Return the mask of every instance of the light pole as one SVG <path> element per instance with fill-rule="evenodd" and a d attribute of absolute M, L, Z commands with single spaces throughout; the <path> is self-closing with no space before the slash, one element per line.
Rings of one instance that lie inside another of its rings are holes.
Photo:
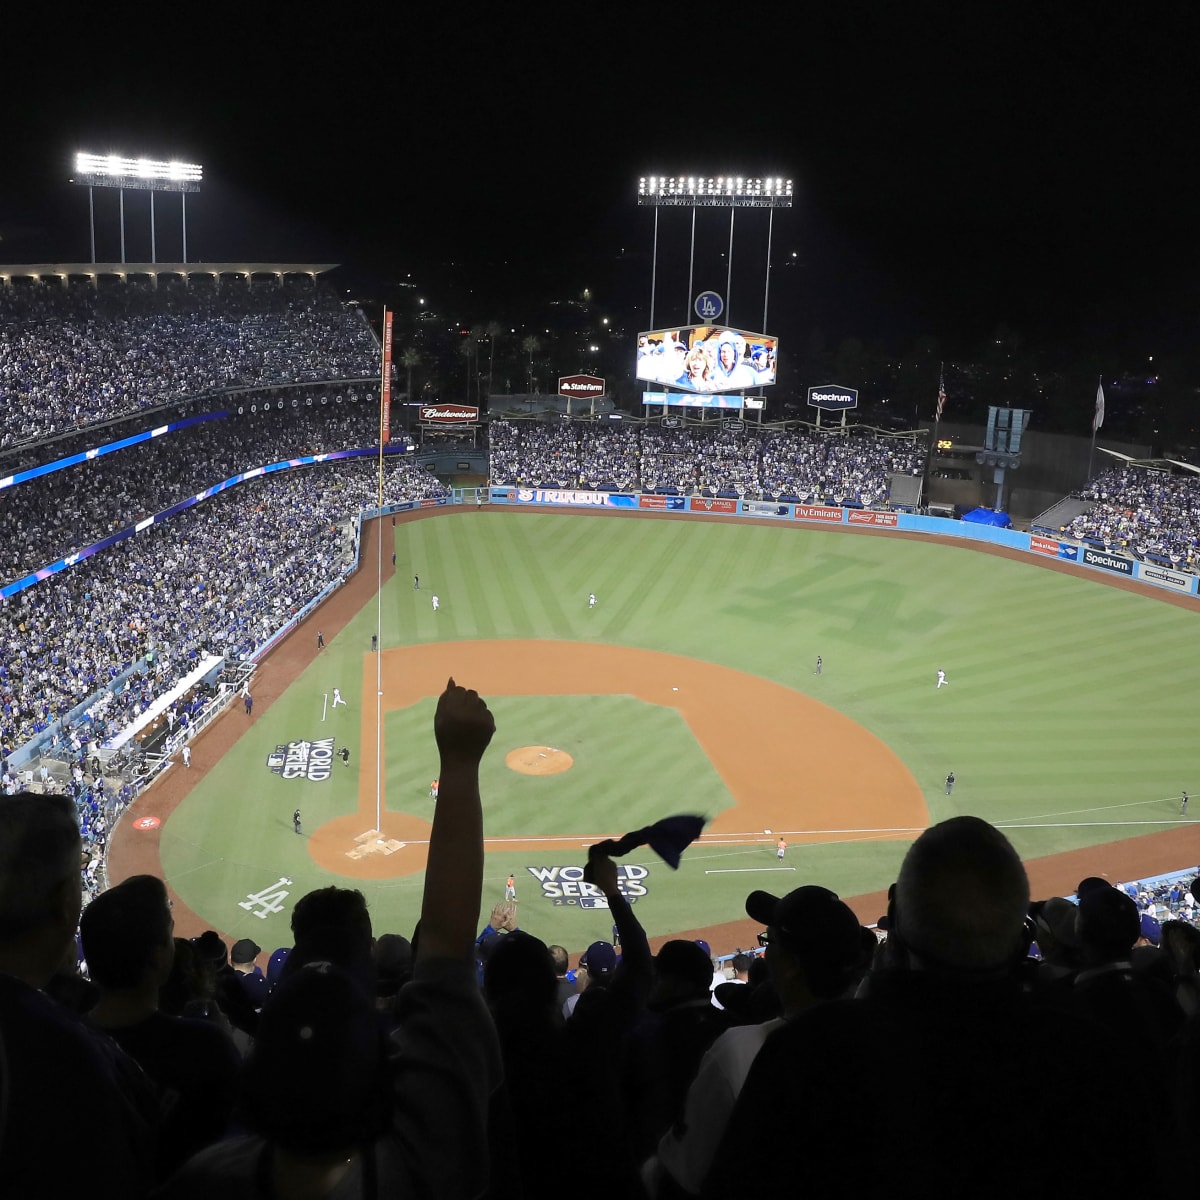
<path fill-rule="evenodd" d="M 696 208 L 731 208 L 724 321 L 730 322 L 729 291 L 731 287 L 735 210 L 739 208 L 770 209 L 773 228 L 773 209 L 793 207 L 793 180 L 780 177 L 763 178 L 734 176 L 686 176 L 668 177 L 651 175 L 638 179 L 638 206 L 652 206 L 656 208 L 652 269 L 650 326 L 655 329 L 654 306 L 657 276 L 658 224 L 657 207 L 690 207 L 692 211 L 692 233 L 689 257 L 689 292 L 684 321 L 691 306 L 694 269 Z M 768 289 L 770 270 L 770 247 L 768 243 L 766 271 Z"/>
<path fill-rule="evenodd" d="M 92 264 L 96 262 L 93 188 L 98 187 L 116 188 L 119 192 L 121 263 L 125 262 L 124 190 L 150 191 L 151 262 L 157 262 L 154 202 L 153 192 L 175 192 L 181 194 L 182 234 L 182 262 L 187 263 L 186 194 L 199 192 L 202 175 L 202 166 L 175 161 L 162 161 L 78 152 L 75 158 L 73 183 L 87 187 L 89 192 L 89 216 Z"/>

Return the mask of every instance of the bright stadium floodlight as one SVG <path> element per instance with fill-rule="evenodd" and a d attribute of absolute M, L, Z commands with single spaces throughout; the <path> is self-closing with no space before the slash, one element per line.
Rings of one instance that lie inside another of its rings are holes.
<path fill-rule="evenodd" d="M 186 193 L 199 193 L 203 167 L 199 165 L 172 160 L 164 161 L 143 158 L 126 158 L 115 154 L 99 155 L 86 152 L 77 152 L 74 165 L 75 175 L 71 182 L 88 187 L 92 262 L 95 263 L 94 198 L 92 189 L 99 187 L 118 189 L 120 196 L 121 263 L 125 263 L 124 190 L 150 191 L 151 261 L 157 262 L 154 213 L 154 192 L 161 191 L 181 194 L 182 232 L 182 262 L 187 263 L 186 220 Z"/>
<path fill-rule="evenodd" d="M 91 187 L 109 187 L 125 189 L 182 192 L 199 192 L 203 169 L 200 165 L 173 161 L 159 161 L 142 158 L 133 159 L 112 155 L 98 155 L 80 151 L 75 158 L 75 183 Z"/>
<path fill-rule="evenodd" d="M 711 176 L 647 176 L 639 179 L 638 204 L 647 206 L 700 207 L 791 208 L 793 203 L 793 183 L 791 179 L 746 177 L 731 175 Z"/>

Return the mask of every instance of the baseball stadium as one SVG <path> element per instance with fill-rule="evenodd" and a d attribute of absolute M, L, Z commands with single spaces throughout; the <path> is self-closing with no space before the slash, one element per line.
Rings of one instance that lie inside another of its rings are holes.
<path fill-rule="evenodd" d="M 103 923 L 149 885 L 164 888 L 176 951 L 263 986 L 242 1025 L 235 1000 L 225 1017 L 252 1044 L 311 897 L 360 897 L 376 947 L 442 945 L 429 896 L 469 910 L 481 980 L 506 945 L 563 949 L 561 983 L 581 1001 L 643 968 L 697 974 L 707 1047 L 727 1023 L 754 1019 L 729 993 L 788 942 L 787 902 L 831 903 L 849 919 L 855 966 L 841 964 L 832 996 L 862 978 L 865 948 L 890 929 L 909 864 L 945 830 L 986 830 L 1013 860 L 1004 868 L 969 846 L 939 868 L 965 902 L 1020 873 L 1019 930 L 1032 896 L 1027 940 L 1075 947 L 1097 884 L 1129 906 L 1141 949 L 1154 952 L 1162 929 L 1195 930 L 1190 882 L 1200 851 L 1194 816 L 1197 612 L 1194 479 L 1123 446 L 1080 492 L 1055 484 L 1090 446 L 1025 440 L 1037 486 L 1009 493 L 1020 519 L 984 505 L 989 479 L 931 478 L 932 433 L 994 456 L 993 427 L 896 431 L 840 422 L 624 411 L 591 400 L 492 397 L 489 404 L 416 404 L 406 429 L 388 428 L 391 329 L 333 295 L 318 264 L 204 265 L 125 272 L 2 270 L 4 439 L 3 721 L 5 793 L 70 807 L 78 826 L 87 986 L 107 987 Z M 477 876 L 432 870 L 439 820 L 457 822 L 465 801 L 454 747 L 482 710 L 496 726 L 478 770 L 482 834 Z M 647 1114 L 637 1154 L 687 1185 L 665 1142 L 670 1121 Z M 191 1125 L 160 1178 L 220 1136 Z M 660 823 L 682 815 L 701 829 L 664 851 Z M 420 1194 L 482 1194 L 477 1179 Z M 657 1088 L 651 1054 L 638 1077 L 647 1096 Z M 176 1011 L 210 1014 L 211 992 Z"/>

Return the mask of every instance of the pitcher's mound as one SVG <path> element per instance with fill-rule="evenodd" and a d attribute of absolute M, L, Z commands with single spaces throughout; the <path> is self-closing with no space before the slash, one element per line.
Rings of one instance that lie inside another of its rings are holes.
<path fill-rule="evenodd" d="M 574 764 L 571 754 L 548 746 L 525 746 L 513 750 L 508 753 L 505 760 L 508 767 L 519 772 L 534 775 L 549 775 L 565 772 Z"/>

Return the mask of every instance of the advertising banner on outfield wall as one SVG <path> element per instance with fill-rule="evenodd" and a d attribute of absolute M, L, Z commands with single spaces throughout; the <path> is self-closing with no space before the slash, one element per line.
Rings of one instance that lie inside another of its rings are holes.
<path fill-rule="evenodd" d="M 737 501 L 729 498 L 690 497 L 687 506 L 689 511 L 725 514 L 733 514 L 737 512 Z"/>
<path fill-rule="evenodd" d="M 1029 548 L 1031 552 L 1049 557 L 1054 557 L 1069 561 L 1078 561 L 1078 547 L 1071 543 L 1060 542 L 1056 539 L 1036 534 L 1031 534 Z"/>
<path fill-rule="evenodd" d="M 1132 577 L 1133 573 L 1134 561 L 1130 558 L 1085 546 L 1083 550 L 1082 562 L 1086 565 Z"/>
<path fill-rule="evenodd" d="M 1196 577 L 1154 564 L 1144 563 L 1138 563 L 1136 577 L 1141 580 L 1176 591 L 1186 593 L 1192 593 Z"/>
<path fill-rule="evenodd" d="M 644 509 L 664 509 L 674 511 L 682 511 L 685 507 L 685 498 L 681 496 L 674 496 L 651 494 L 643 494 L 638 496 L 638 507 Z"/>
<path fill-rule="evenodd" d="M 781 504 L 772 502 L 752 501 L 742 501 L 740 505 L 740 511 L 743 516 L 766 517 L 777 517 L 788 518 L 791 513 L 791 506 L 787 504 Z"/>
<path fill-rule="evenodd" d="M 847 520 L 850 525 L 868 525 L 876 527 L 896 527 L 898 523 L 898 513 L 871 510 L 864 510 L 848 509 L 847 514 Z"/>
<path fill-rule="evenodd" d="M 603 507 L 634 509 L 638 508 L 638 495 L 594 491 L 583 489 L 521 488 L 492 488 L 489 493 L 492 502 L 537 505 L 567 506 L 592 508 Z"/>
<path fill-rule="evenodd" d="M 794 517 L 800 520 L 813 521 L 827 523 L 843 523 L 845 512 L 844 508 L 819 505 L 795 504 Z"/>

